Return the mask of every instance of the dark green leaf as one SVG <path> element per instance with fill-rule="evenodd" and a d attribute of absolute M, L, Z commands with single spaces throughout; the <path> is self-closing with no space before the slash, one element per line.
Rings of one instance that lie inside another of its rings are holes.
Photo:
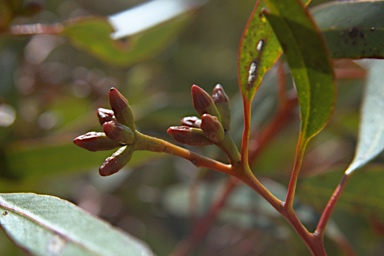
<path fill-rule="evenodd" d="M 108 224 L 94 217 L 67 201 L 51 196 L 31 194 L 0 194 L 0 225 L 15 242 L 30 252 L 35 255 L 114 255 L 153 255 L 149 248 L 141 242 L 134 238 L 112 227 Z"/>
<path fill-rule="evenodd" d="M 243 97 L 249 101 L 251 101 L 258 88 L 260 85 L 265 73 L 271 68 L 281 54 L 282 52 L 281 48 L 268 22 L 262 13 L 263 10 L 266 6 L 266 0 L 258 0 L 255 5 L 242 36 L 239 49 L 238 59 L 238 77 L 240 89 Z M 306 4 L 310 2 L 310 0 L 305 0 Z"/>
<path fill-rule="evenodd" d="M 326 4 L 317 7 L 313 9 L 313 16 L 324 36 L 333 58 L 384 58 L 384 20 L 382 16 L 384 12 L 384 1 L 340 1 Z"/>
<path fill-rule="evenodd" d="M 335 96 L 335 88 L 333 70 L 330 60 L 329 55 L 322 37 L 310 16 L 302 3 L 298 0 L 286 1 L 270 0 L 268 3 L 268 9 L 265 13 L 284 51 L 294 79 L 298 95 L 301 114 L 301 144 L 315 135 L 322 129 L 332 113 Z"/>
<path fill-rule="evenodd" d="M 262 10 L 265 6 L 265 0 L 258 0 L 250 17 L 241 39 L 238 57 L 239 58 L 238 73 L 239 84 L 243 97 L 250 101 L 251 101 L 259 86 L 266 71 L 270 69 L 281 54 L 282 51 L 266 19 L 262 14 Z M 249 72 L 253 62 L 255 65 L 255 69 L 251 75 Z M 249 77 L 253 75 L 253 79 Z"/>

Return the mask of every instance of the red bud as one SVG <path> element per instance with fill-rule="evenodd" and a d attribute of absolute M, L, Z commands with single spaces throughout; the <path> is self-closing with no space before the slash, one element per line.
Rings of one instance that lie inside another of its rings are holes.
<path fill-rule="evenodd" d="M 119 149 L 109 157 L 105 160 L 99 169 L 99 172 L 101 176 L 108 176 L 117 172 L 125 166 L 129 161 L 130 160 L 134 150 L 129 146 L 124 146 Z"/>
<path fill-rule="evenodd" d="M 135 125 L 132 113 L 128 101 L 117 89 L 113 88 L 111 88 L 109 92 L 109 96 L 110 104 L 111 106 L 117 121 L 127 126 L 132 130 L 134 131 L 135 129 Z"/>
<path fill-rule="evenodd" d="M 230 128 L 230 118 L 231 120 L 230 113 L 230 102 L 229 98 L 220 84 L 217 84 L 213 90 L 212 95 L 213 100 L 220 115 L 220 121 L 225 131 L 228 131 Z"/>
<path fill-rule="evenodd" d="M 219 116 L 219 114 L 211 96 L 204 90 L 198 86 L 197 85 L 193 85 L 191 89 L 192 96 L 193 100 L 193 103 L 194 107 L 199 114 L 202 115 L 206 113 L 216 116 Z"/>
<path fill-rule="evenodd" d="M 220 122 L 217 117 L 209 115 L 210 114 L 203 114 L 202 119 L 201 128 L 208 139 L 209 139 L 215 143 L 219 143 L 224 140 L 225 133 L 223 128 Z"/>
<path fill-rule="evenodd" d="M 80 147 L 91 151 L 96 151 L 109 150 L 117 148 L 118 147 L 122 144 L 116 141 L 112 140 L 106 136 L 106 134 L 102 132 L 89 132 L 85 134 L 77 137 L 73 140 L 74 144 L 75 144 Z"/>
<path fill-rule="evenodd" d="M 200 118 L 193 116 L 189 116 L 191 117 L 184 117 L 181 121 L 181 123 L 182 125 L 196 128 L 200 128 L 201 123 L 201 119 L 198 119 Z"/>
<path fill-rule="evenodd" d="M 106 135 L 112 140 L 118 141 L 119 142 L 123 144 L 131 144 L 133 143 L 135 139 L 135 135 L 130 128 L 126 126 L 115 121 L 108 121 L 110 122 L 105 122 L 103 125 L 103 129 Z"/>
<path fill-rule="evenodd" d="M 115 120 L 114 112 L 112 110 L 103 108 L 99 108 L 97 109 L 97 113 L 99 120 L 99 121 L 101 125 L 106 122 L 110 121 Z"/>
<path fill-rule="evenodd" d="M 167 133 L 172 136 L 175 140 L 183 144 L 185 144 L 197 146 L 202 146 L 209 145 L 213 144 L 205 135 L 201 129 L 188 127 L 186 126 L 173 126 L 169 128 L 168 127 Z"/>

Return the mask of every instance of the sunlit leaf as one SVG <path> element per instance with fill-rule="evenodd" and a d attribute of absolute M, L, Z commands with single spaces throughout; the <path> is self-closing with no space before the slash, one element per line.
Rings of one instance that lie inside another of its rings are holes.
<path fill-rule="evenodd" d="M 258 0 L 250 17 L 241 39 L 239 51 L 238 75 L 239 84 L 243 97 L 250 101 L 253 97 L 262 80 L 264 73 L 271 68 L 280 55 L 282 51 L 268 23 L 262 14 L 262 10 L 265 6 L 265 0 Z M 249 72 L 253 62 L 255 66 L 255 69 L 251 75 Z"/>
<path fill-rule="evenodd" d="M 384 60 L 368 60 L 361 63 L 368 68 L 368 70 L 365 91 L 361 108 L 361 113 L 358 140 L 355 155 L 350 165 L 345 172 L 349 175 L 357 169 L 361 167 L 371 160 L 384 150 L 384 145 L 384 67 Z"/>
<path fill-rule="evenodd" d="M 238 56 L 238 77 L 240 89 L 243 97 L 249 101 L 251 101 L 258 88 L 260 85 L 264 75 L 273 65 L 281 54 L 282 50 L 270 26 L 262 12 L 266 5 L 267 0 L 258 0 L 256 3 L 254 8 L 243 33 L 240 44 Z M 311 0 L 305 0 L 304 2 L 309 3 Z"/>
<path fill-rule="evenodd" d="M 384 174 L 382 165 L 375 166 L 369 166 L 354 174 L 349 181 L 340 199 L 337 204 L 336 209 L 347 211 L 351 213 L 359 214 L 360 216 L 371 217 L 375 216 L 380 217 L 384 216 L 384 188 L 382 185 L 384 182 Z M 300 201 L 313 206 L 321 212 L 334 191 L 335 187 L 340 181 L 343 174 L 340 167 L 339 169 L 335 169 L 327 173 L 311 177 L 306 177 L 300 182 L 298 192 L 298 197 Z"/>
<path fill-rule="evenodd" d="M 339 1 L 333 2 L 319 6 L 313 9 L 313 16 L 317 24 L 321 30 L 329 48 L 333 58 L 384 58 L 384 19 L 381 18 L 384 11 L 384 1 Z"/>
<path fill-rule="evenodd" d="M 34 255 L 126 255 L 153 255 L 149 248 L 141 242 L 127 234 L 112 227 L 108 224 L 94 217 L 67 201 L 51 196 L 39 195 L 28 193 L 26 194 L 0 194 L 0 225 L 12 239 L 18 244 Z"/>
<path fill-rule="evenodd" d="M 179 1 L 149 1 L 142 4 L 115 14 L 108 17 L 109 21 L 116 31 L 112 36 L 114 39 L 118 39 L 133 35 L 140 32 L 147 30 L 164 22 L 166 22 L 196 8 L 200 7 L 205 4 L 208 0 L 181 0 Z"/>
<path fill-rule="evenodd" d="M 322 129 L 332 113 L 335 94 L 335 89 L 333 71 L 330 61 L 329 54 L 327 50 L 323 39 L 310 16 L 305 9 L 301 2 L 297 0 L 287 1 L 270 0 L 265 14 L 273 29 L 284 51 L 294 79 L 298 95 L 301 114 L 301 139 L 307 140 L 318 133 Z"/>

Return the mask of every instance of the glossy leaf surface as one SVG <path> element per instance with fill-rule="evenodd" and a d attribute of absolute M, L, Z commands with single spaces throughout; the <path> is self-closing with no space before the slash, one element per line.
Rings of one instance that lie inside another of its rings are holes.
<path fill-rule="evenodd" d="M 146 245 L 132 237 L 112 227 L 108 224 L 94 217 L 67 201 L 51 196 L 40 195 L 28 193 L 29 194 L 0 194 L 0 225 L 15 242 L 30 252 L 35 255 L 147 255 L 154 255 Z"/>
<path fill-rule="evenodd" d="M 300 1 L 286 1 L 270 0 L 265 14 L 271 24 L 276 35 L 285 53 L 292 74 L 294 78 L 299 100 L 301 115 L 301 137 L 306 140 L 317 134 L 322 129 L 332 113 L 335 95 L 335 89 L 333 71 L 325 44 L 321 35 L 310 16 Z"/>
<path fill-rule="evenodd" d="M 256 3 L 242 36 L 239 49 L 238 58 L 238 77 L 240 89 L 243 97 L 249 101 L 251 101 L 258 88 L 260 85 L 265 73 L 273 66 L 282 52 L 282 50 L 268 22 L 262 12 L 266 6 L 267 0 L 258 0 Z M 251 70 L 252 62 L 255 67 L 254 70 Z M 309 3 L 309 0 L 305 0 L 304 3 Z"/>
<path fill-rule="evenodd" d="M 361 63 L 367 67 L 368 71 L 365 91 L 361 108 L 360 124 L 358 138 L 355 155 L 353 161 L 347 169 L 345 174 L 350 174 L 367 163 L 384 150 L 384 99 L 384 88 L 383 84 L 384 78 L 384 60 L 368 60 Z"/>
<path fill-rule="evenodd" d="M 272 31 L 271 28 L 266 19 L 262 14 L 262 11 L 265 6 L 266 0 L 258 0 L 250 17 L 247 25 L 243 33 L 238 54 L 238 78 L 241 91 L 243 97 L 250 101 L 253 97 L 262 80 L 264 73 L 271 68 L 281 54 L 282 51 L 275 36 Z M 248 81 L 250 68 L 253 62 L 256 63 L 256 69 L 254 72 L 254 81 Z"/>
<path fill-rule="evenodd" d="M 313 16 L 317 24 L 322 31 L 324 37 L 330 50 L 332 58 L 350 58 L 354 59 L 363 58 L 384 58 L 384 21 L 381 16 L 384 12 L 384 1 L 337 1 L 315 7 L 312 11 Z"/>

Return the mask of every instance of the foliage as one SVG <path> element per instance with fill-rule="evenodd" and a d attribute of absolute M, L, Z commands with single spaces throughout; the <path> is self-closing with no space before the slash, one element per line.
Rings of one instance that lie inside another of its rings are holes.
<path fill-rule="evenodd" d="M 382 254 L 383 219 L 382 158 L 383 143 L 382 92 L 383 25 L 381 17 L 384 1 L 349 1 L 324 3 L 295 0 L 221 1 L 184 1 L 165 18 L 153 26 L 116 38 L 124 24 L 116 13 L 129 16 L 137 1 L 82 1 L 46 2 L 44 6 L 33 2 L 0 0 L 0 100 L 0 165 L 0 225 L 4 231 L 0 240 L 0 255 L 19 255 L 25 252 L 36 255 L 168 255 L 172 251 L 172 255 L 261 255 L 302 254 L 325 255 Z M 88 152 L 72 145 L 73 137 L 76 145 L 94 152 Z M 204 86 L 193 85 L 190 93 L 186 88 L 194 82 Z M 165 130 L 177 143 L 169 142 Z M 103 218 L 117 229 L 98 219 Z M 292 226 L 283 225 L 283 218 Z M 241 31 L 251 13 L 242 35 Z M 235 57 L 238 46 L 238 64 Z M 214 87 L 211 94 L 205 90 Z"/>

